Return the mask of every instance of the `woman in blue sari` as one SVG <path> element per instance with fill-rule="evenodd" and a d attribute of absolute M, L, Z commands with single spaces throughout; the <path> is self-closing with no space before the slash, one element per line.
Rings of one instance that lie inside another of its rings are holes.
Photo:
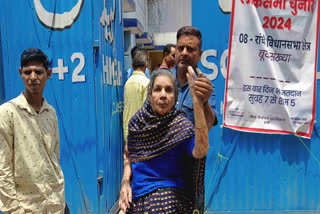
<path fill-rule="evenodd" d="M 202 213 L 204 206 L 204 184 L 205 158 L 209 148 L 208 141 L 208 130 L 205 118 L 203 101 L 195 94 L 194 83 L 196 76 L 192 68 L 189 66 L 187 75 L 194 108 L 195 125 L 192 124 L 183 111 L 175 108 L 178 95 L 178 89 L 175 77 L 170 71 L 163 69 L 158 70 L 153 73 L 150 81 L 148 95 L 145 105 L 132 117 L 129 123 L 129 131 L 128 140 L 125 151 L 124 172 L 121 188 L 119 205 L 122 213 Z"/>

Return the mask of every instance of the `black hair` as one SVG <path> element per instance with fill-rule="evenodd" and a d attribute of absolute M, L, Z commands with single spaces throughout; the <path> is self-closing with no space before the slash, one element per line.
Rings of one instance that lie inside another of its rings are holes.
<path fill-rule="evenodd" d="M 49 65 L 49 61 L 47 56 L 39 49 L 35 48 L 31 48 L 24 50 L 22 54 L 21 55 L 21 68 L 25 66 L 30 62 L 35 61 L 43 64 L 45 70 L 48 70 Z"/>
<path fill-rule="evenodd" d="M 169 54 L 170 54 L 171 50 L 171 48 L 175 48 L 176 46 L 172 44 L 168 44 L 164 47 L 163 52 L 163 58 L 164 58 L 166 53 Z"/>
<path fill-rule="evenodd" d="M 199 40 L 199 48 L 201 51 L 202 41 L 202 36 L 200 31 L 196 28 L 192 26 L 186 26 L 182 27 L 178 30 L 177 35 L 177 42 L 181 36 L 184 35 L 189 35 L 196 36 Z"/>

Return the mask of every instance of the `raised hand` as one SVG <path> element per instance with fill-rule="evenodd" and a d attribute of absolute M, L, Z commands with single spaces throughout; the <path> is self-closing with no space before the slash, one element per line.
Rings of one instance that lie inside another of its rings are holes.
<path fill-rule="evenodd" d="M 202 104 L 204 102 L 202 97 L 201 97 L 197 91 L 197 86 L 196 84 L 198 80 L 198 78 L 195 73 L 195 72 L 191 66 L 188 66 L 188 73 L 186 74 L 188 82 L 190 92 L 192 99 Z"/>
<path fill-rule="evenodd" d="M 194 89 L 195 87 L 197 97 L 200 98 L 203 103 L 207 102 L 209 99 L 212 93 L 213 89 L 212 82 L 208 79 L 206 77 L 200 70 L 201 69 L 197 69 L 198 75 L 198 77 L 194 84 Z"/>

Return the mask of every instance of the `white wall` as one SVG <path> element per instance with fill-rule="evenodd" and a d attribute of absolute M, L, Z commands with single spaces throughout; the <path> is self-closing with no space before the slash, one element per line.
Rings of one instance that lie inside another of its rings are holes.
<path fill-rule="evenodd" d="M 175 32 L 181 27 L 187 25 L 191 25 L 191 19 L 192 21 L 191 12 L 191 0 L 147 0 L 148 8 L 148 32 L 153 33 L 158 33 Z"/>

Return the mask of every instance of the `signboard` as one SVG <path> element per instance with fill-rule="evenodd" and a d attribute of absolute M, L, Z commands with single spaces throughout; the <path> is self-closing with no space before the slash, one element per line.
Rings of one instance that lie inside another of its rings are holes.
<path fill-rule="evenodd" d="M 316 69 L 319 25 L 319 13 L 318 0 L 233 0 L 229 49 L 228 73 L 227 73 L 224 114 L 224 126 L 234 129 L 251 132 L 256 132 L 286 134 L 295 134 L 309 138 L 311 137 L 315 115 L 315 100 L 317 67 Z"/>

